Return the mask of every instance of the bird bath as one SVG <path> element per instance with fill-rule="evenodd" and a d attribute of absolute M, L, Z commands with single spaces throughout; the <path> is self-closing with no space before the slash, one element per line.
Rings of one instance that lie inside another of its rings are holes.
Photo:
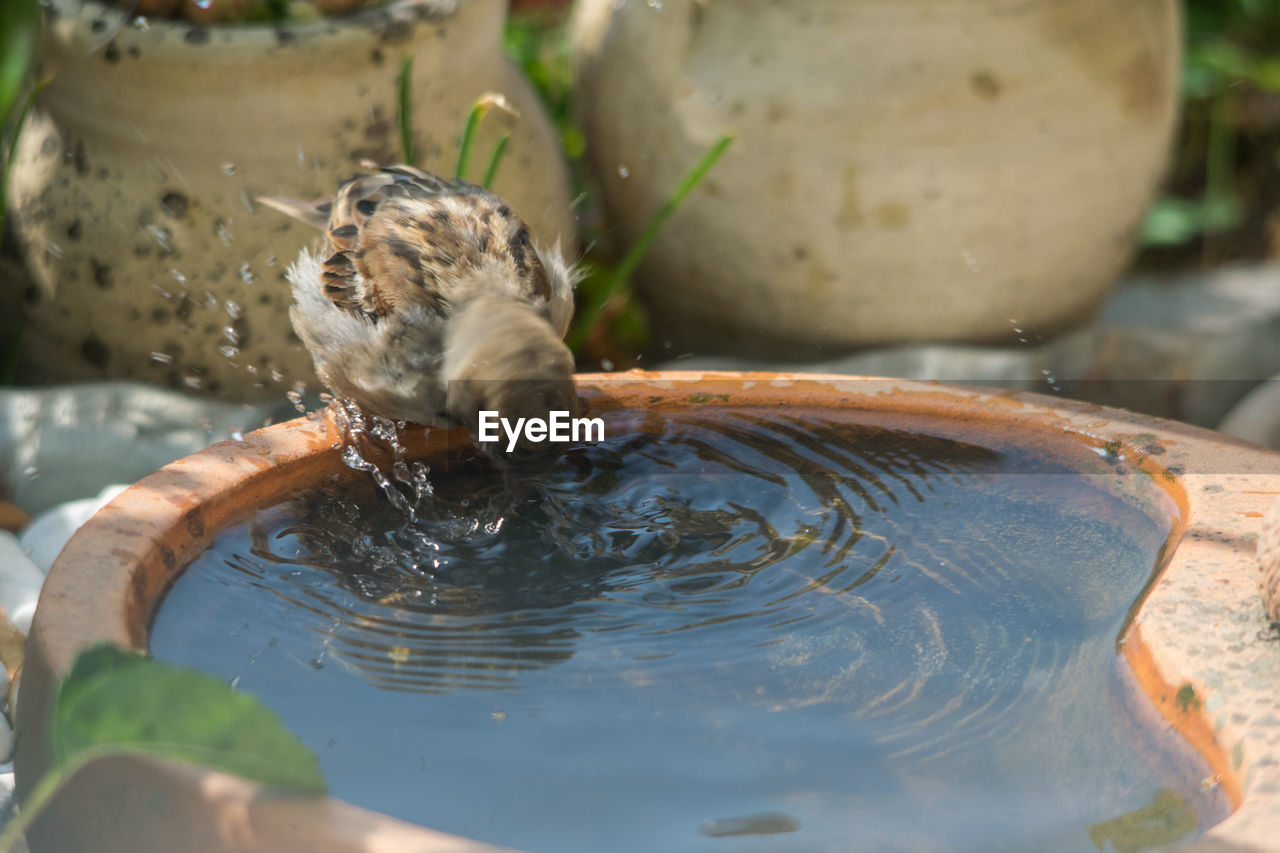
<path fill-rule="evenodd" d="M 282 424 L 177 462 L 120 496 L 73 540 L 51 573 L 34 627 L 20 710 L 19 783 L 25 788 L 48 760 L 44 739 L 52 684 L 81 648 L 106 638 L 223 676 L 268 702 L 318 755 L 336 797 L 434 828 L 428 831 L 339 801 L 287 798 L 212 772 L 130 758 L 81 774 L 34 827 L 32 849 L 154 849 L 200 837 L 209 849 L 484 850 L 489 842 L 533 850 L 984 849 L 1082 850 L 1163 843 L 1198 833 L 1210 844 L 1276 812 L 1263 784 L 1275 770 L 1200 704 L 1244 701 L 1191 684 L 1194 672 L 1157 616 L 1188 572 L 1204 572 L 1203 531 L 1259 515 L 1278 486 L 1276 456 L 1175 424 L 1036 396 L 842 377 L 630 374 L 582 377 L 584 392 L 607 425 L 605 442 L 576 448 L 536 482 L 486 473 L 456 432 L 435 431 L 412 449 L 433 465 L 436 498 L 413 524 L 378 504 L 366 477 L 342 467 L 327 418 Z M 1204 480 L 1210 473 L 1250 478 L 1247 489 Z M 1252 552 L 1238 544 L 1226 564 L 1251 568 Z"/>

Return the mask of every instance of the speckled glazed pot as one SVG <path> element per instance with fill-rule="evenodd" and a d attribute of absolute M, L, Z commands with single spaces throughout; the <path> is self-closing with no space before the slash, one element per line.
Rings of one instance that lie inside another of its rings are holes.
<path fill-rule="evenodd" d="M 1237 810 L 1183 851 L 1271 851 L 1280 820 L 1280 736 L 1273 709 L 1280 668 L 1259 596 L 1253 548 L 1264 510 L 1280 491 L 1280 456 L 1211 432 L 1101 407 L 1028 395 L 891 380 L 797 374 L 635 373 L 578 377 L 581 388 L 611 433 L 646 429 L 651 413 L 747 405 L 799 412 L 850 410 L 908 429 L 926 429 L 994 449 L 1016 447 L 1051 454 L 1097 450 L 1102 477 L 1115 477 L 1115 464 L 1144 470 L 1167 495 L 1173 531 L 1166 561 L 1121 640 L 1135 691 L 1202 753 Z M 50 760 L 46 736 L 54 685 L 81 650 L 104 639 L 145 650 L 152 614 L 172 581 L 222 527 L 248 509 L 334 477 L 367 485 L 367 478 L 342 466 L 331 420 L 302 418 L 214 446 L 164 468 L 120 495 L 77 533 L 50 572 L 30 635 L 19 706 L 18 785 L 25 796 Z M 53 800 L 29 837 L 34 853 L 156 851 L 493 851 L 492 847 L 408 825 L 335 800 L 284 797 L 230 776 L 151 759 L 117 758 L 89 767 Z M 429 440 L 409 449 L 412 454 L 445 454 L 462 433 L 433 431 Z M 1177 699 L 1190 687 L 1196 701 Z"/>
<path fill-rule="evenodd" d="M 450 175 L 465 118 L 477 96 L 489 91 L 503 93 L 520 116 L 492 111 L 481 127 L 473 163 L 475 180 L 499 134 L 511 132 L 511 143 L 494 188 L 509 199 L 542 242 L 574 241 L 567 175 L 553 131 L 529 85 L 500 52 L 506 0 L 400 0 L 347 17 L 288 27 L 214 26 L 155 20 L 141 27 L 114 7 L 86 0 L 53 0 L 41 48 L 41 73 L 54 75 L 20 142 L 10 196 L 10 215 L 37 281 L 16 307 L 27 314 L 19 379 L 36 382 L 108 377 L 150 380 L 240 399 L 280 396 L 280 389 L 314 377 L 309 359 L 290 329 L 285 267 L 318 233 L 254 202 L 257 194 L 317 198 L 361 169 L 359 161 L 402 162 L 396 81 L 404 58 L 412 57 L 413 131 L 422 166 Z"/>
<path fill-rule="evenodd" d="M 722 133 L 737 137 L 732 147 L 659 236 L 636 278 L 660 340 L 671 340 L 674 350 L 795 358 L 865 346 L 917 341 L 1017 341 L 1015 329 L 1034 328 L 1046 333 L 1084 320 L 1096 308 L 1131 252 L 1139 224 L 1163 169 L 1176 111 L 1180 42 L 1177 0 L 1036 0 L 1013 4 L 997 0 L 910 4 L 886 0 L 664 0 L 580 0 L 574 13 L 576 104 L 611 225 L 623 246 L 635 238 L 680 178 Z"/>

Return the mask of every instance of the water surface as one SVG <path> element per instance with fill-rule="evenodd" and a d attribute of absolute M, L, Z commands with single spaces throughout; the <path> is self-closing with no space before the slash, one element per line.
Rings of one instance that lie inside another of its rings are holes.
<path fill-rule="evenodd" d="M 384 501 L 354 501 L 350 490 L 309 491 L 226 530 L 177 582 L 155 620 L 151 647 L 158 658 L 214 672 L 264 699 L 317 754 L 335 796 L 438 829 L 533 851 L 1087 851 L 1177 837 L 1225 816 L 1222 795 L 1199 788 L 1209 771 L 1136 701 L 1115 644 L 1169 537 L 1173 507 L 1148 477 L 1082 445 L 1057 462 L 935 435 L 758 410 L 653 419 L 661 429 L 573 449 L 559 466 L 531 481 L 502 476 L 477 459 L 435 479 L 435 493 L 412 524 Z"/>

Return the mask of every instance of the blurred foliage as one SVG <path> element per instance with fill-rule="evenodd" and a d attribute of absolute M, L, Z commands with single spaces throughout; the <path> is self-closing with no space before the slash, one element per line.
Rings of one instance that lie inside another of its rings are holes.
<path fill-rule="evenodd" d="M 42 86 L 29 86 L 29 73 L 35 51 L 40 17 L 38 0 L 0 0 L 0 241 L 5 236 L 7 223 L 7 192 L 13 157 L 20 131 L 31 105 Z M 23 330 L 22 317 L 13 317 L 6 321 L 7 328 L 0 329 L 0 339 L 5 342 L 0 352 L 0 386 L 12 385 L 16 374 L 19 344 Z"/>
<path fill-rule="evenodd" d="M 598 207 L 593 204 L 583 156 L 586 147 L 585 136 L 573 119 L 572 64 L 565 12 L 551 3 L 531 8 L 513 11 L 506 28 L 503 46 L 508 57 L 524 72 L 541 98 L 557 132 L 571 172 L 579 230 L 579 240 L 585 251 L 577 266 L 586 273 L 577 290 L 578 309 L 570 336 L 580 366 L 585 369 L 631 366 L 650 341 L 648 317 L 633 296 L 628 282 L 617 273 L 625 258 L 612 246 Z"/>
<path fill-rule="evenodd" d="M 0 126 L 5 128 L 7 137 L 18 106 L 32 56 L 34 52 L 39 19 L 39 9 L 37 0 L 4 0 L 0 5 Z"/>
<path fill-rule="evenodd" d="M 1280 202 L 1280 40 L 1280 3 L 1275 0 L 1186 0 L 1186 52 L 1182 75 L 1183 117 L 1172 170 L 1165 193 L 1154 204 L 1143 227 L 1144 245 L 1154 248 L 1180 247 L 1200 252 L 1202 261 L 1216 263 L 1241 258 L 1275 256 L 1280 248 L 1280 222 L 1273 217 Z"/>

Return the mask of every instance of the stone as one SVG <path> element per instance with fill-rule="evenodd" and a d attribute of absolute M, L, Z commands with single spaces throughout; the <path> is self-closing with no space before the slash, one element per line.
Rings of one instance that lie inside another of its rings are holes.
<path fill-rule="evenodd" d="M 63 503 L 41 514 L 25 529 L 18 540 L 23 551 L 33 565 L 42 574 L 47 573 L 65 544 L 79 528 L 103 506 L 126 488 L 128 484 L 116 484 L 107 487 L 93 497 Z M 0 580 L 0 595 L 3 595 L 3 582 Z M 11 616 L 16 625 L 17 618 Z"/>
<path fill-rule="evenodd" d="M 1266 379 L 1280 373 L 1280 264 L 1261 264 L 1167 275 L 1133 275 L 1120 284 L 1090 324 L 1054 338 L 1029 325 L 1010 328 L 1013 345 L 996 347 L 931 344 L 865 350 L 826 360 L 801 363 L 716 356 L 677 357 L 658 365 L 658 369 L 786 370 L 904 378 L 1000 387 L 1071 397 L 1215 428 L 1272 446 L 1280 440 L 1280 395 Z M 1245 426 L 1244 410 L 1223 422 L 1229 410 L 1261 383 Z"/>

